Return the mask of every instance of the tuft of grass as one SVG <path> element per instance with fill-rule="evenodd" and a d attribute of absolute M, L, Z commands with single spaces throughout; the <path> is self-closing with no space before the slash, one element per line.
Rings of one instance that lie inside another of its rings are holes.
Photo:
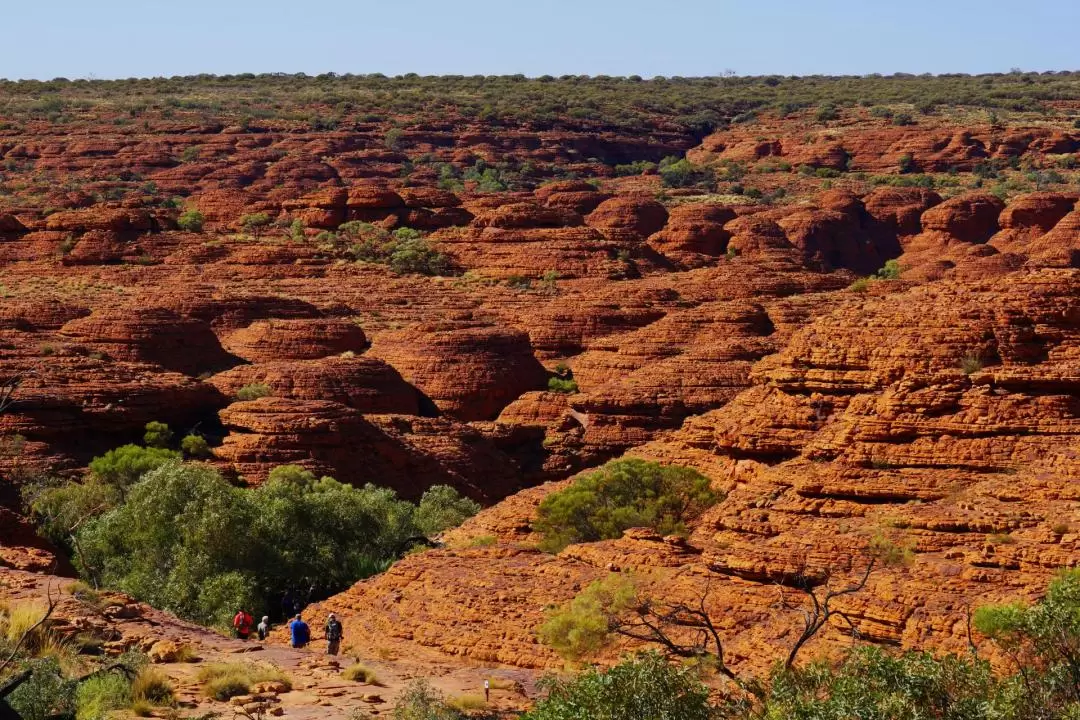
<path fill-rule="evenodd" d="M 3 632 L 3 637 L 10 643 L 15 643 L 45 616 L 47 610 L 44 605 L 37 603 L 20 603 L 9 608 L 0 619 L 0 628 Z M 47 622 L 28 636 L 24 645 L 24 649 L 31 654 L 37 655 L 48 645 L 50 640 Z"/>
<path fill-rule="evenodd" d="M 467 713 L 486 708 L 487 704 L 483 696 L 472 694 L 465 694 L 448 698 L 447 703 L 449 706 L 463 713 Z"/>
<path fill-rule="evenodd" d="M 473 548 L 493 547 L 497 542 L 496 536 L 492 535 L 481 535 L 472 538 L 468 541 L 467 546 Z"/>
<path fill-rule="evenodd" d="M 196 663 L 202 661 L 192 646 L 187 644 L 179 645 L 176 655 L 176 663 Z"/>
<path fill-rule="evenodd" d="M 141 670 L 132 683 L 131 690 L 132 699 L 137 702 L 144 702 L 154 706 L 171 706 L 175 701 L 175 693 L 171 680 L 159 670 L 147 666 Z"/>
<path fill-rule="evenodd" d="M 859 293 L 866 293 L 869 288 L 871 280 L 872 279 L 864 277 L 858 279 L 851 284 L 848 288 L 849 291 Z"/>
<path fill-rule="evenodd" d="M 1058 535 L 1062 535 L 1067 534 L 1070 530 L 1070 525 L 1067 523 L 1056 523 L 1052 528 L 1052 532 Z"/>
<path fill-rule="evenodd" d="M 961 359 L 959 367 L 966 375 L 970 375 L 980 371 L 983 369 L 983 361 L 976 355 L 970 354 Z"/>
<path fill-rule="evenodd" d="M 276 667 L 235 662 L 229 663 L 215 663 L 204 666 L 198 673 L 198 679 L 206 696 L 221 701 L 226 701 L 235 696 L 248 694 L 252 686 L 261 682 L 277 681 L 282 683 L 291 690 L 292 684 L 291 679 Z"/>
<path fill-rule="evenodd" d="M 1006 533 L 998 533 L 988 536 L 988 542 L 993 545 L 1015 544 L 1016 540 L 1010 535 Z"/>
<path fill-rule="evenodd" d="M 241 401 L 249 401 L 272 395 L 272 390 L 268 385 L 260 383 L 254 383 L 241 387 L 236 394 L 236 398 Z"/>
<path fill-rule="evenodd" d="M 152 716 L 155 706 L 147 701 L 141 700 L 136 700 L 128 707 L 134 716 L 143 718 Z"/>
<path fill-rule="evenodd" d="M 342 677 L 350 681 L 366 684 L 375 685 L 382 685 L 376 673 L 362 663 L 357 662 L 345 669 L 342 673 Z"/>

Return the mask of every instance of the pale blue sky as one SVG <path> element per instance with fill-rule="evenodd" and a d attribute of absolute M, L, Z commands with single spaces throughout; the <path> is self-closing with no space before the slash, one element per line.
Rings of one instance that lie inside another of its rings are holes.
<path fill-rule="evenodd" d="M 477 74 L 712 75 L 731 69 L 740 74 L 849 74 L 905 72 L 1004 72 L 1015 66 L 1028 70 L 1080 70 L 1080 0 L 665 0 L 501 0 L 170 0 L 0 0 L 0 78 L 118 77 L 250 72 Z"/>

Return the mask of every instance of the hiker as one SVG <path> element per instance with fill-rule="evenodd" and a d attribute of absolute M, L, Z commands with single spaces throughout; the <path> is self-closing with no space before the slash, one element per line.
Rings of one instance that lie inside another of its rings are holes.
<path fill-rule="evenodd" d="M 490 679 L 485 678 L 484 682 L 484 686 L 485 702 L 490 702 Z"/>
<path fill-rule="evenodd" d="M 301 615 L 297 614 L 289 626 L 292 648 L 302 648 L 307 645 L 310 639 L 310 630 L 307 624 L 303 620 Z"/>
<path fill-rule="evenodd" d="M 325 636 L 327 643 L 327 654 L 332 656 L 338 654 L 343 636 L 343 627 L 340 621 L 336 617 L 334 613 L 330 613 L 325 628 Z"/>
<path fill-rule="evenodd" d="M 240 609 L 234 618 L 233 625 L 238 638 L 245 640 L 249 638 L 254 622 L 252 617 L 246 610 Z"/>
<path fill-rule="evenodd" d="M 260 641 L 265 641 L 268 635 L 270 627 L 269 616 L 263 616 L 261 621 L 257 627 L 257 633 Z"/>
<path fill-rule="evenodd" d="M 291 590 L 286 590 L 282 597 L 280 604 L 282 620 L 287 620 L 298 612 L 294 598 Z"/>

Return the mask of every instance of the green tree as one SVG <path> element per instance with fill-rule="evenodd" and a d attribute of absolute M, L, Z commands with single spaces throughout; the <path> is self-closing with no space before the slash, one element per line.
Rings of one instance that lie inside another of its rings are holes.
<path fill-rule="evenodd" d="M 1019 703 L 1032 719 L 1066 717 L 1070 713 L 1080 713 L 1080 569 L 1064 570 L 1050 585 L 1043 601 L 1031 606 L 1015 603 L 980 607 L 974 614 L 973 621 L 976 628 L 996 642 L 1010 659 L 1017 674 L 1014 678 L 1013 691 L 1019 696 Z"/>
<path fill-rule="evenodd" d="M 268 608 L 287 589 L 311 589 L 321 598 L 340 591 L 357 580 L 382 570 L 408 549 L 407 542 L 419 534 L 416 506 L 399 498 L 393 491 L 369 485 L 354 487 L 291 465 L 275 469 L 266 483 L 250 490 L 232 486 L 210 466 L 169 462 L 146 474 L 114 508 L 87 523 L 77 531 L 76 560 L 79 567 L 105 584 L 180 615 L 207 623 L 225 624 L 240 604 L 256 611 Z M 427 502 L 428 520 L 444 525 L 460 517 L 467 502 L 438 490 Z"/>
<path fill-rule="evenodd" d="M 246 214 L 241 217 L 240 222 L 242 228 L 246 233 L 250 234 L 257 240 L 263 230 L 272 223 L 272 219 L 269 214 L 262 212 Z"/>
<path fill-rule="evenodd" d="M 173 434 L 168 425 L 164 423 L 156 421 L 151 421 L 145 425 L 144 443 L 150 448 L 167 448 L 172 440 Z"/>
<path fill-rule="evenodd" d="M 198 458 L 203 458 L 211 456 L 211 451 L 208 442 L 203 436 L 194 433 L 186 436 L 182 439 L 180 446 L 182 451 L 187 457 Z"/>
<path fill-rule="evenodd" d="M 547 678 L 541 683 L 548 693 L 522 720 L 679 720 L 708 720 L 714 716 L 709 701 L 709 692 L 691 669 L 674 666 L 658 653 L 643 653 L 608 670 L 591 669 L 571 679 Z"/>
<path fill-rule="evenodd" d="M 93 478 L 105 484 L 125 489 L 133 485 L 146 473 L 170 461 L 181 459 L 178 452 L 158 447 L 145 447 L 129 444 L 109 451 L 102 455 L 91 460 L 89 467 Z"/>
<path fill-rule="evenodd" d="M 664 534 L 684 533 L 687 522 L 694 519 L 719 500 L 719 495 L 711 489 L 709 480 L 693 469 L 677 466 L 666 466 L 638 459 L 626 459 L 609 462 L 599 469 L 581 476 L 568 488 L 549 495 L 541 502 L 535 528 L 543 536 L 542 547 L 550 552 L 558 552 L 569 544 L 619 538 L 628 527 L 650 527 Z"/>
<path fill-rule="evenodd" d="M 205 219 L 202 213 L 197 210 L 188 210 L 180 215 L 177 221 L 179 229 L 190 232 L 200 232 L 203 228 Z"/>
<path fill-rule="evenodd" d="M 424 534 L 430 537 L 460 525 L 467 519 L 475 515 L 480 509 L 480 505 L 471 499 L 463 497 L 452 487 L 445 485 L 436 485 L 428 489 L 421 498 L 415 516 L 416 525 Z"/>
<path fill-rule="evenodd" d="M 854 649 L 838 665 L 822 661 L 797 669 L 776 671 L 771 676 L 768 689 L 755 712 L 742 703 L 731 703 L 721 715 L 734 720 L 845 720 L 860 718 L 879 720 L 909 720 L 920 718 L 943 720 L 996 720 L 1011 717 L 1002 714 L 994 707 L 997 687 L 988 663 L 950 655 L 940 660 L 927 653 L 910 653 L 894 657 L 878 647 L 862 646 Z"/>

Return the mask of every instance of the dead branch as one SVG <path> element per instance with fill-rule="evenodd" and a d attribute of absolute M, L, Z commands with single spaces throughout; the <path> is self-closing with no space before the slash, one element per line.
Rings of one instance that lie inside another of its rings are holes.
<path fill-rule="evenodd" d="M 804 578 L 792 584 L 805 596 L 801 609 L 803 617 L 803 629 L 786 658 L 784 666 L 788 671 L 793 667 L 798 654 L 805 644 L 835 617 L 842 619 L 849 625 L 853 637 L 858 638 L 858 632 L 852 620 L 844 613 L 832 607 L 832 602 L 837 598 L 856 593 L 864 589 L 876 565 L 877 557 L 871 557 L 861 576 L 855 583 L 839 589 L 831 589 L 827 581 L 824 585 L 815 586 Z M 786 609 L 796 609 L 788 603 L 781 587 L 781 606 Z M 824 595 L 818 596 L 823 589 Z"/>
<path fill-rule="evenodd" d="M 716 659 L 718 671 L 729 679 L 737 680 L 736 675 L 725 665 L 723 644 L 718 631 L 705 606 L 711 587 L 711 583 L 707 583 L 695 606 L 680 602 L 658 602 L 652 599 L 640 600 L 628 615 L 608 615 L 609 630 L 624 637 L 661 646 L 671 655 L 684 658 L 698 658 L 711 656 Z M 690 639 L 678 642 L 673 636 L 673 631 L 690 631 Z"/>

